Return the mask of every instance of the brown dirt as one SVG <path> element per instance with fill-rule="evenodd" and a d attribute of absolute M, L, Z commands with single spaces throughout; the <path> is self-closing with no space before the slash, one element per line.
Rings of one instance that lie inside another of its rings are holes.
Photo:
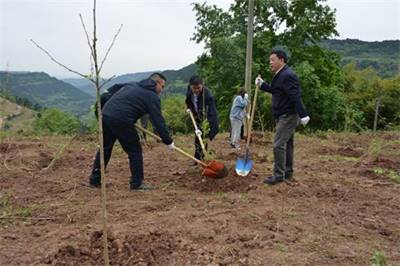
<path fill-rule="evenodd" d="M 129 172 L 127 157 L 119 146 L 115 148 L 108 170 L 108 179 L 111 184 L 107 191 L 110 257 L 112 265 L 369 265 L 375 249 L 382 251 L 393 266 L 400 262 L 400 186 L 383 174 L 377 176 L 372 169 L 378 168 L 400 174 L 400 133 L 384 132 L 377 136 L 388 145 L 377 155 L 369 156 L 367 150 L 372 136 L 365 134 L 339 134 L 331 133 L 317 137 L 297 135 L 295 146 L 295 180 L 269 187 L 262 184 L 263 178 L 271 173 L 272 165 L 271 134 L 255 133 L 251 151 L 255 164 L 250 176 L 238 177 L 233 171 L 236 159 L 243 151 L 236 153 L 230 150 L 225 134 L 209 145 L 216 153 L 217 159 L 225 163 L 230 172 L 227 178 L 216 180 L 201 177 L 201 168 L 190 166 L 190 161 L 152 141 L 144 146 L 145 181 L 157 187 L 151 192 L 132 192 L 128 190 Z M 94 136 L 75 138 L 49 171 L 43 171 L 56 156 L 57 152 L 68 139 L 60 137 L 36 139 L 12 139 L 0 144 L 0 265 L 102 265 L 102 246 L 100 190 L 88 187 L 87 183 L 96 146 Z M 187 150 L 191 149 L 192 137 L 181 137 L 175 142 Z"/>

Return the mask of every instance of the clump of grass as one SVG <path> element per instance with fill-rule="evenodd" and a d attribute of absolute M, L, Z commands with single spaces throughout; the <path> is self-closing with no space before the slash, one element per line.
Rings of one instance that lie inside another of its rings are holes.
<path fill-rule="evenodd" d="M 400 184 L 400 176 L 396 171 L 390 170 L 387 175 L 389 178 L 395 182 Z"/>
<path fill-rule="evenodd" d="M 385 145 L 382 139 L 374 138 L 370 143 L 368 147 L 367 154 L 371 157 L 376 159 L 377 158 L 382 154 L 382 151 Z"/>
<path fill-rule="evenodd" d="M 383 175 L 385 173 L 385 169 L 378 167 L 376 167 L 371 170 L 377 175 Z"/>
<path fill-rule="evenodd" d="M 227 193 L 220 191 L 221 192 L 217 192 L 217 196 L 222 199 L 227 199 Z"/>
<path fill-rule="evenodd" d="M 372 172 L 377 175 L 382 177 L 386 177 L 397 183 L 400 183 L 400 176 L 397 172 L 393 170 L 389 170 L 378 167 L 374 167 L 376 168 L 372 168 Z"/>
<path fill-rule="evenodd" d="M 27 218 L 32 216 L 33 207 L 29 206 L 27 207 L 19 206 L 15 204 L 13 204 L 11 195 L 7 194 L 0 194 L 0 226 L 2 225 L 6 225 L 12 221 L 12 219 L 16 217 L 21 218 Z"/>
<path fill-rule="evenodd" d="M 372 262 L 372 266 L 387 266 L 387 260 L 383 252 L 378 250 L 375 250 L 371 260 Z"/>

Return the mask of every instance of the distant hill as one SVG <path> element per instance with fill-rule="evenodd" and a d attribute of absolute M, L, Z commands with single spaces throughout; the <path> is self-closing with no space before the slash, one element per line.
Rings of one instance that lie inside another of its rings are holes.
<path fill-rule="evenodd" d="M 104 86 L 101 91 L 103 91 L 107 89 L 115 84 L 120 83 L 124 83 L 134 81 L 139 81 L 149 76 L 149 75 L 154 72 L 141 72 L 137 73 L 130 73 L 122 75 L 116 77 L 106 84 Z M 93 96 L 94 98 L 96 95 L 96 91 L 93 85 L 93 83 L 86 79 L 82 78 L 68 78 L 61 81 L 63 81 L 70 84 L 79 89 L 83 92 Z M 102 79 L 101 84 L 107 80 L 103 79 Z"/>
<path fill-rule="evenodd" d="M 16 104 L 9 101 L 4 98 L 0 97 L 0 128 L 6 133 L 20 133 L 28 131 L 32 129 L 32 123 L 35 116 L 36 112 L 30 109 Z"/>
<path fill-rule="evenodd" d="M 155 72 L 159 72 L 164 75 L 167 79 L 165 95 L 172 94 L 181 94 L 185 92 L 187 84 L 191 76 L 196 75 L 198 66 L 194 64 L 189 65 L 177 70 L 153 71 L 133 73 L 124 74 L 116 77 L 109 82 L 104 86 L 104 89 L 107 89 L 113 85 L 119 83 L 123 83 L 135 81 L 139 81 L 146 78 Z M 91 95 L 95 97 L 95 91 L 92 84 L 88 81 L 84 79 L 80 78 L 70 78 L 62 80 L 74 86 L 82 91 Z"/>
<path fill-rule="evenodd" d="M 72 85 L 73 86 L 78 89 L 85 93 L 86 93 L 95 97 L 96 92 L 93 86 L 93 83 L 86 79 L 82 78 L 69 78 L 65 79 L 62 79 L 62 81 Z"/>
<path fill-rule="evenodd" d="M 95 101 L 94 97 L 82 91 L 67 83 L 50 76 L 48 74 L 41 72 L 8 72 L 0 71 L 0 89 L 5 89 L 12 95 L 26 99 L 32 103 L 40 105 L 42 107 L 52 107 L 81 116 L 88 112 L 91 104 Z"/>
<path fill-rule="evenodd" d="M 321 46 L 337 53 L 341 56 L 341 64 L 344 65 L 349 63 L 355 61 L 358 68 L 362 69 L 370 66 L 375 69 L 380 76 L 384 78 L 390 78 L 400 73 L 400 40 L 392 40 L 377 42 L 367 42 L 354 39 L 338 40 L 333 39 L 331 40 L 325 40 L 321 42 Z"/>

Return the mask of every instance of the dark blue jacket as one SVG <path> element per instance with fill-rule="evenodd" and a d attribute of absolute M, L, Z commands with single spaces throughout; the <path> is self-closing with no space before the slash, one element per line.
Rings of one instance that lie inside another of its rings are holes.
<path fill-rule="evenodd" d="M 112 96 L 105 104 L 103 108 L 103 115 L 125 124 L 134 126 L 137 120 L 147 113 L 149 114 L 152 124 L 156 131 L 162 139 L 163 143 L 168 145 L 172 143 L 172 140 L 166 127 L 164 119 L 161 112 L 161 104 L 160 99 L 156 92 L 156 82 L 150 79 L 146 79 L 139 82 L 128 83 L 123 86 L 116 92 Z"/>
<path fill-rule="evenodd" d="M 207 118 L 210 126 L 210 131 L 207 137 L 212 141 L 218 133 L 219 129 L 218 124 L 218 116 L 214 98 L 210 90 L 203 86 L 203 92 L 199 95 L 198 102 L 198 110 L 196 111 L 193 101 L 194 95 L 189 85 L 188 87 L 186 97 L 186 103 L 187 107 L 191 110 L 194 116 L 199 127 L 200 127 L 205 114 Z"/>
<path fill-rule="evenodd" d="M 293 114 L 297 113 L 301 119 L 302 117 L 308 116 L 301 98 L 300 83 L 298 78 L 296 74 L 286 65 L 272 78 L 271 87 L 268 83 L 263 83 L 260 89 L 264 91 L 272 94 L 272 109 L 273 115 L 276 120 L 280 116 L 286 114 Z"/>

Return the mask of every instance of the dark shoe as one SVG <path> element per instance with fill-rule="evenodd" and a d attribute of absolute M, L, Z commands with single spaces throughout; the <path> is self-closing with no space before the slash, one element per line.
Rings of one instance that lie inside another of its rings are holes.
<path fill-rule="evenodd" d="M 287 180 L 289 180 L 293 179 L 293 173 L 285 173 L 285 177 L 283 177 Z"/>
<path fill-rule="evenodd" d="M 100 181 L 92 180 L 90 177 L 89 183 L 91 187 L 99 188 L 101 187 L 101 183 Z"/>
<path fill-rule="evenodd" d="M 232 143 L 230 143 L 230 147 L 234 149 L 237 147 Z"/>
<path fill-rule="evenodd" d="M 101 187 L 101 175 L 99 170 L 98 169 L 94 169 L 89 179 L 89 182 L 90 186 L 98 188 Z"/>
<path fill-rule="evenodd" d="M 138 186 L 132 183 L 130 185 L 130 190 L 137 191 L 147 191 L 155 189 L 151 186 L 151 185 L 143 183 L 142 184 Z"/>
<path fill-rule="evenodd" d="M 283 177 L 279 177 L 271 176 L 267 178 L 263 181 L 266 184 L 270 185 L 274 185 L 276 184 L 284 181 L 284 178 Z"/>

